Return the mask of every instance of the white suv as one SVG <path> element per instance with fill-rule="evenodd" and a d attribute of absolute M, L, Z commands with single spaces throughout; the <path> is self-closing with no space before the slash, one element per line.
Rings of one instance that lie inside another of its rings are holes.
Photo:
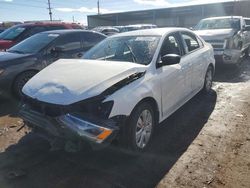
<path fill-rule="evenodd" d="M 70 141 L 76 143 L 82 140 L 87 140 L 91 143 L 100 144 L 110 143 L 113 139 L 117 139 L 132 150 L 143 151 L 149 143 L 154 127 L 169 116 L 200 91 L 210 92 L 215 65 L 212 47 L 191 31 L 183 28 L 160 28 L 128 32 L 109 37 L 94 47 L 84 55 L 84 59 L 78 60 L 74 59 L 70 60 L 62 59 L 44 69 L 29 81 L 23 88 L 24 98 L 24 104 L 20 113 L 27 124 L 35 129 L 44 131 L 56 138 L 60 138 L 66 142 Z"/>

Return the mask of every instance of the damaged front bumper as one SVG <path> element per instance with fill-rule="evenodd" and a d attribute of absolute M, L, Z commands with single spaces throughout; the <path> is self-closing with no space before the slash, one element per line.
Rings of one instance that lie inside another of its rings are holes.
<path fill-rule="evenodd" d="M 30 109 L 28 105 L 23 105 L 20 111 L 20 115 L 24 120 L 30 127 L 39 129 L 48 133 L 53 136 L 65 139 L 75 140 L 76 139 L 82 139 L 90 142 L 99 143 L 97 144 L 109 143 L 115 138 L 119 129 L 118 125 L 114 120 L 110 119 L 99 119 L 98 117 L 94 117 L 90 115 L 77 113 L 69 113 L 55 117 L 51 117 L 35 111 Z"/>
<path fill-rule="evenodd" d="M 214 53 L 216 61 L 219 62 L 223 63 L 224 64 L 235 64 L 239 63 L 239 61 L 241 58 L 242 54 L 241 50 L 235 49 L 214 49 Z"/>

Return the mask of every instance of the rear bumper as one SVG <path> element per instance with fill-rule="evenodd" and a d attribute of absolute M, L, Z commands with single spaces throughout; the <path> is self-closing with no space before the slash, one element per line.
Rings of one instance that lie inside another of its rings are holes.
<path fill-rule="evenodd" d="M 241 50 L 233 49 L 221 49 L 219 50 L 215 49 L 214 52 L 215 59 L 217 63 L 230 64 L 235 64 L 239 63 L 239 61 L 241 58 L 242 53 Z"/>
<path fill-rule="evenodd" d="M 68 140 L 83 140 L 94 143 L 101 144 L 105 144 L 109 143 L 116 137 L 119 130 L 118 123 L 111 119 L 100 119 L 97 117 L 93 117 L 89 115 L 77 114 L 66 114 L 62 116 L 56 117 L 51 117 L 32 110 L 26 105 L 23 105 L 19 113 L 20 115 L 27 124 L 29 126 L 33 128 L 39 129 L 48 133 L 53 136 Z"/>

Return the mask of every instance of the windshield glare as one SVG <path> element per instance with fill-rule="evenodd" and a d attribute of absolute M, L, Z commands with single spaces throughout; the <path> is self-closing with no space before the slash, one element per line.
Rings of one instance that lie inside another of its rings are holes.
<path fill-rule="evenodd" d="M 18 44 L 9 49 L 8 52 L 15 52 L 31 54 L 32 53 L 36 53 L 43 49 L 45 47 L 59 36 L 59 34 L 52 34 L 44 33 L 40 33 L 33 36 L 32 36 Z"/>
<path fill-rule="evenodd" d="M 12 40 L 19 36 L 21 34 L 26 30 L 26 27 L 21 27 L 22 26 L 18 27 L 12 27 L 6 30 L 0 34 L 0 39 L 5 40 Z"/>
<path fill-rule="evenodd" d="M 237 18 L 224 18 L 222 19 L 217 19 L 201 20 L 197 25 L 195 28 L 196 30 L 200 30 L 217 29 L 234 29 L 239 30 L 240 28 L 240 20 Z"/>
<path fill-rule="evenodd" d="M 136 63 L 146 65 L 150 63 L 152 59 L 160 39 L 160 36 L 122 36 L 120 37 L 116 37 L 108 38 L 103 41 L 97 45 L 86 53 L 83 58 L 86 59 L 109 60 L 107 61 L 123 61 Z"/>

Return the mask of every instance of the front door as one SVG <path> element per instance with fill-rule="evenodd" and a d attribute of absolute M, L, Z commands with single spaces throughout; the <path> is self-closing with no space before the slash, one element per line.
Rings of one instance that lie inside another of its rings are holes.
<path fill-rule="evenodd" d="M 162 117 L 164 118 L 168 116 L 178 108 L 181 104 L 187 93 L 188 84 L 190 84 L 187 80 L 189 67 L 187 59 L 183 58 L 181 58 L 181 60 L 179 64 L 163 66 L 157 69 L 157 72 L 160 78 L 161 85 L 162 107 Z M 177 33 L 172 33 L 174 34 L 171 34 L 166 37 L 164 42 L 160 53 L 159 62 L 161 61 L 161 57 L 168 54 L 176 54 L 181 56 L 185 55 L 183 53 L 182 46 L 181 48 L 179 37 Z"/>

